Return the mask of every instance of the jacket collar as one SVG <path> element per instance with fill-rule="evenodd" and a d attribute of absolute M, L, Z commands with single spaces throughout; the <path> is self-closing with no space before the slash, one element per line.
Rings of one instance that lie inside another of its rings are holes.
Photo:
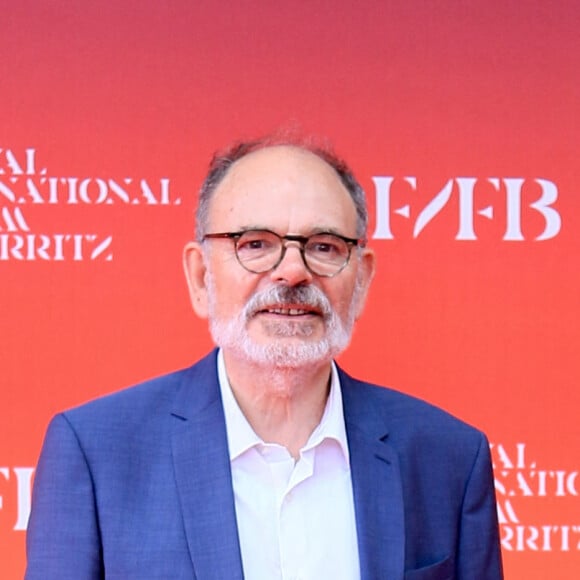
<path fill-rule="evenodd" d="M 400 579 L 404 575 L 405 535 L 402 485 L 398 457 L 388 440 L 387 418 L 383 397 L 384 393 L 378 388 L 353 379 L 341 370 L 340 379 L 342 389 L 345 419 L 351 460 L 351 471 L 359 548 L 361 575 L 362 580 L 381 578 Z"/>
<path fill-rule="evenodd" d="M 217 580 L 243 580 L 243 573 L 237 528 L 225 423 L 216 370 L 216 350 L 185 372 L 172 414 L 175 418 L 172 436 L 172 450 L 176 481 L 181 504 L 185 532 L 196 577 L 200 579 L 209 578 Z"/>

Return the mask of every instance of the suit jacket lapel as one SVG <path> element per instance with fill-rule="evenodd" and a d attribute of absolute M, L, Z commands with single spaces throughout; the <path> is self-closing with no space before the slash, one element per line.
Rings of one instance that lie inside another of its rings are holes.
<path fill-rule="evenodd" d="M 340 378 L 342 390 L 345 419 L 349 448 L 362 580 L 372 580 L 377 578 L 402 579 L 404 574 L 405 540 L 403 495 L 399 465 L 396 453 L 388 441 L 387 418 L 384 411 L 384 405 L 380 405 L 375 392 L 376 388 L 354 380 L 341 371 Z"/>
<path fill-rule="evenodd" d="M 185 377 L 174 406 L 174 425 L 172 437 L 172 447 L 176 481 L 181 503 L 186 536 L 197 580 L 242 580 L 243 574 L 236 519 L 225 423 L 217 376 L 215 351 L 192 368 Z"/>
<path fill-rule="evenodd" d="M 219 389 L 215 351 L 192 368 L 185 376 L 174 406 L 174 427 L 172 437 L 172 447 L 177 486 L 181 502 L 185 531 L 196 576 L 200 580 L 244 580 L 237 527 L 225 422 Z M 340 370 L 344 410 L 350 457 L 362 580 L 373 580 L 377 578 L 402 579 L 404 571 L 404 514 L 402 488 L 397 455 L 388 442 L 387 420 L 376 398 L 375 388 L 354 380 Z"/>

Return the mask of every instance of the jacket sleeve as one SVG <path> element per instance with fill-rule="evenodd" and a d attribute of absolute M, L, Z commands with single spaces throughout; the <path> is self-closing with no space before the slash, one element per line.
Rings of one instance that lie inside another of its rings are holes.
<path fill-rule="evenodd" d="M 482 434 L 479 448 L 464 494 L 459 533 L 459 541 L 456 564 L 458 580 L 502 580 L 503 576 L 495 494 L 492 467 L 488 440 Z"/>
<path fill-rule="evenodd" d="M 93 483 L 89 466 L 76 434 L 66 417 L 61 414 L 53 419 L 48 428 L 37 469 L 32 497 L 32 506 L 27 535 L 27 561 L 26 580 L 95 580 L 104 577 L 102 566 L 102 554 Z"/>

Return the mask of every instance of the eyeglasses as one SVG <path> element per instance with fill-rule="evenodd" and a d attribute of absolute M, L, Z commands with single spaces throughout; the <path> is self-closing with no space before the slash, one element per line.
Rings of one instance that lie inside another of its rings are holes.
<path fill-rule="evenodd" d="M 290 235 L 281 236 L 269 230 L 245 230 L 245 231 L 222 233 L 212 233 L 204 235 L 203 240 L 225 238 L 234 240 L 235 246 L 235 254 L 242 267 L 253 273 L 264 273 L 274 269 L 282 262 L 289 242 L 297 243 L 306 268 L 313 274 L 324 277 L 331 277 L 336 275 L 344 269 L 349 261 L 352 247 L 364 247 L 365 243 L 364 239 L 351 238 L 328 232 L 314 234 L 310 236 Z"/>

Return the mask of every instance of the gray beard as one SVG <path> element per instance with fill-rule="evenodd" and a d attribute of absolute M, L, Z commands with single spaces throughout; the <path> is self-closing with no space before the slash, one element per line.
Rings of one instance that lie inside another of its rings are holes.
<path fill-rule="evenodd" d="M 322 291 L 316 287 L 311 285 L 293 287 L 283 286 L 272 286 L 252 296 L 240 314 L 228 320 L 221 320 L 216 317 L 215 298 L 213 278 L 208 272 L 209 327 L 212 337 L 216 345 L 229 350 L 257 365 L 283 369 L 297 368 L 312 364 L 330 361 L 347 347 L 350 341 L 354 324 L 354 307 L 360 287 L 357 283 L 346 320 L 341 320 Z M 271 339 L 264 343 L 257 343 L 248 335 L 247 324 L 252 317 L 267 305 L 295 304 L 298 303 L 321 311 L 325 329 L 324 335 L 319 341 L 305 340 L 314 333 L 315 323 L 310 324 L 304 321 L 280 320 L 270 320 L 264 323 L 264 329 Z"/>

